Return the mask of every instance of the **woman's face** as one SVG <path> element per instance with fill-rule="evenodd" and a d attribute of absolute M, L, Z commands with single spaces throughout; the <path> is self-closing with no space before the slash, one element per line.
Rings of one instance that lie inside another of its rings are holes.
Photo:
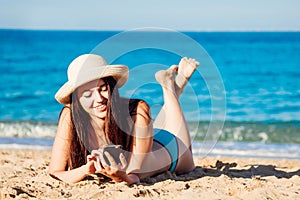
<path fill-rule="evenodd" d="M 109 96 L 108 91 L 108 85 L 101 79 L 99 80 L 95 80 L 78 87 L 78 93 L 77 91 L 79 101 L 85 111 L 91 115 L 91 117 L 96 117 L 101 119 L 105 119 L 107 111 L 107 107 L 108 97 Z"/>

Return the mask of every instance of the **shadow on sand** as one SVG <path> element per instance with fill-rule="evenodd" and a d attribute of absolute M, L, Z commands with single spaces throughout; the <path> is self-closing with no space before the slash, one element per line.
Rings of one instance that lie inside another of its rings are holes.
<path fill-rule="evenodd" d="M 191 172 L 187 174 L 181 175 L 176 175 L 169 172 L 164 173 L 156 176 L 147 178 L 142 180 L 142 184 L 153 184 L 158 182 L 167 180 L 169 179 L 179 181 L 188 181 L 197 179 L 208 176 L 213 177 L 218 177 L 222 175 L 225 175 L 231 178 L 254 178 L 258 179 L 263 177 L 272 176 L 279 178 L 290 178 L 295 175 L 300 176 L 300 169 L 292 172 L 287 172 L 283 170 L 275 169 L 278 168 L 274 165 L 250 165 L 246 166 L 246 169 L 233 169 L 238 165 L 235 162 L 231 163 L 225 163 L 218 160 L 215 165 L 208 168 L 203 168 L 198 166 Z"/>

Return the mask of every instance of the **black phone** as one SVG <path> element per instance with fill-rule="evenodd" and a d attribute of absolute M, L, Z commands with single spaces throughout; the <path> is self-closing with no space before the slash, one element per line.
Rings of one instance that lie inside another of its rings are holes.
<path fill-rule="evenodd" d="M 128 153 L 127 151 L 123 149 L 121 145 L 105 145 L 103 148 L 103 156 L 107 164 L 111 165 L 111 164 L 108 159 L 106 155 L 105 156 L 105 152 L 108 152 L 114 159 L 117 164 L 121 163 L 120 156 L 120 155 L 122 152 L 125 157 L 127 161 L 127 157 Z"/>

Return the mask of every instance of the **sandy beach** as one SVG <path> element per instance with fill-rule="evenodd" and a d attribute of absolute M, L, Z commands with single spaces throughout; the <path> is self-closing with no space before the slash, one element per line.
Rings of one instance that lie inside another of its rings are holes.
<path fill-rule="evenodd" d="M 107 179 L 100 178 L 96 176 L 91 176 L 86 180 L 76 184 L 70 184 L 61 182 L 50 177 L 47 173 L 50 159 L 50 150 L 0 150 L 0 174 L 1 178 L 0 187 L 0 199 L 59 199 L 63 198 L 76 199 L 185 199 L 189 198 L 198 199 L 299 199 L 300 195 L 300 160 L 279 160 L 244 158 L 217 158 L 213 157 L 201 158 L 195 157 L 196 169 L 189 174 L 177 176 L 168 172 L 160 175 L 142 180 L 141 184 L 130 186 L 130 187 L 123 183 L 114 183 Z"/>

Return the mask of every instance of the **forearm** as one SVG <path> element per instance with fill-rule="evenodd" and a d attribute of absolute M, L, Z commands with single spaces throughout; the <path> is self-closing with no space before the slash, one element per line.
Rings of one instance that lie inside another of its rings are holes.
<path fill-rule="evenodd" d="M 158 158 L 154 156 L 154 155 L 151 151 L 151 153 L 135 155 L 132 155 L 132 159 L 130 161 L 129 166 L 127 169 L 127 173 L 130 174 L 134 174 L 138 175 L 139 178 L 145 178 L 168 170 L 169 166 L 168 159 L 164 159 L 166 160 L 158 163 L 157 160 Z"/>
<path fill-rule="evenodd" d="M 82 180 L 87 176 L 89 175 L 86 169 L 85 165 L 82 166 L 78 168 L 67 171 L 50 171 L 49 174 L 50 175 L 55 178 L 65 182 L 72 183 L 76 183 Z"/>

